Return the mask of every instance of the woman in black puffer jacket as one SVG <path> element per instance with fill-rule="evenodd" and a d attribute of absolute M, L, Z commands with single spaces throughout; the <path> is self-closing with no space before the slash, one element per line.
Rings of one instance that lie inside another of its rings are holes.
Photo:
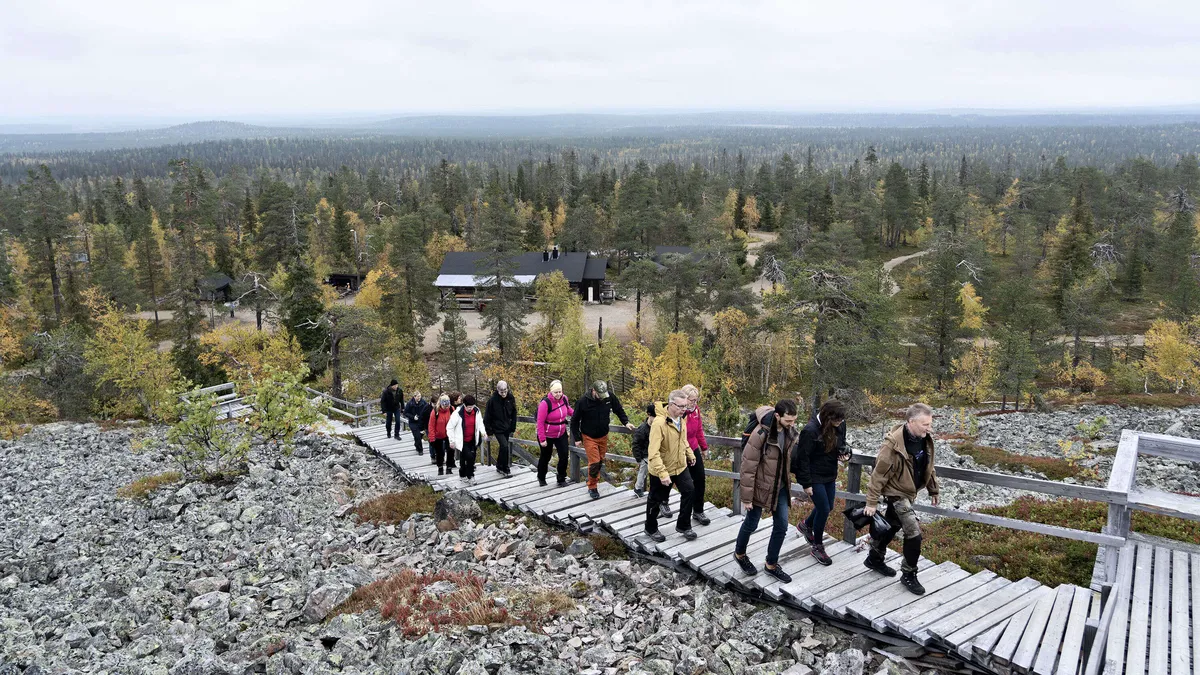
<path fill-rule="evenodd" d="M 810 544 L 811 555 L 822 565 L 830 565 L 831 561 L 823 547 L 824 528 L 834 503 L 839 460 L 849 458 L 850 452 L 846 445 L 845 407 L 839 400 L 829 400 L 824 403 L 817 414 L 802 430 L 791 467 L 797 482 L 802 486 L 814 504 L 813 510 L 806 519 L 797 524 L 797 528 Z"/>

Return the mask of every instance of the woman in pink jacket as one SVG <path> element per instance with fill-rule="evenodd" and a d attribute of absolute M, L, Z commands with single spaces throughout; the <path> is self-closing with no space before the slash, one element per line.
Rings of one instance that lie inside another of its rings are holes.
<path fill-rule="evenodd" d="M 536 420 L 536 428 L 540 452 L 538 466 L 538 475 L 539 485 L 547 486 L 547 475 L 553 447 L 557 449 L 558 460 L 557 469 L 557 483 L 560 488 L 567 484 L 567 470 L 569 459 L 568 443 L 569 439 L 568 431 L 570 419 L 574 412 L 562 390 L 562 383 L 556 379 L 550 386 L 549 393 L 538 404 Z"/>
<path fill-rule="evenodd" d="M 687 441 L 695 457 L 695 463 L 688 467 L 694 486 L 694 492 L 692 521 L 701 525 L 710 525 L 710 520 L 703 512 L 704 507 L 705 481 L 704 458 L 707 452 L 708 448 L 698 403 L 700 394 L 698 388 L 690 383 L 680 389 L 687 396 L 688 404 L 688 411 L 685 418 L 687 429 Z"/>

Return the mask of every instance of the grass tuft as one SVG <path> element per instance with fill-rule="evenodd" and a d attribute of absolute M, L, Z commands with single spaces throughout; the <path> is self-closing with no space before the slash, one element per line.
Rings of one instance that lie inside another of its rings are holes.
<path fill-rule="evenodd" d="M 1000 448 L 980 445 L 967 441 L 953 446 L 958 454 L 971 456 L 977 462 L 986 466 L 1014 472 L 1030 469 L 1044 474 L 1048 479 L 1060 481 L 1068 477 L 1078 477 L 1081 473 L 1081 468 L 1063 459 L 1022 455 L 1009 452 Z"/>
<path fill-rule="evenodd" d="M 432 513 L 440 496 L 429 485 L 415 485 L 397 493 L 388 493 L 364 502 L 351 509 L 351 513 L 357 516 L 360 522 L 368 522 L 378 525 L 397 524 L 407 521 L 414 513 Z"/>
<path fill-rule="evenodd" d="M 129 499 L 148 500 L 153 493 L 165 486 L 177 483 L 182 480 L 182 473 L 175 471 L 169 471 L 163 473 L 142 477 L 117 490 L 118 497 Z"/>

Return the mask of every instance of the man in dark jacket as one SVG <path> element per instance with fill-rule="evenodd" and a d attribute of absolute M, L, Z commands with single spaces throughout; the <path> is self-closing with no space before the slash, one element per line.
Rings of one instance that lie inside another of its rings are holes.
<path fill-rule="evenodd" d="M 426 429 L 430 413 L 432 409 L 430 404 L 424 400 L 421 392 L 416 391 L 405 406 L 403 413 L 409 424 L 417 454 L 423 454 L 422 431 Z"/>
<path fill-rule="evenodd" d="M 589 395 L 580 399 L 571 418 L 570 426 L 572 437 L 576 443 L 581 443 L 587 454 L 589 469 L 587 485 L 591 499 L 599 499 L 598 480 L 607 451 L 609 427 L 611 416 L 614 412 L 622 424 L 631 431 L 635 429 L 615 394 L 610 394 L 607 383 L 598 379 L 593 384 Z"/>
<path fill-rule="evenodd" d="M 510 437 L 515 433 L 517 424 L 517 408 L 515 400 L 506 381 L 502 380 L 497 382 L 495 391 L 489 399 L 484 414 L 484 424 L 490 435 L 498 442 L 498 452 L 495 468 L 505 478 L 512 478 L 510 467 Z"/>
<path fill-rule="evenodd" d="M 399 438 L 399 420 L 396 419 L 400 409 L 400 403 L 403 399 L 403 392 L 399 385 L 398 380 L 393 379 L 381 394 L 380 405 L 381 410 L 385 415 L 385 425 L 388 438 Z M 395 434 L 393 437 L 393 420 L 396 424 Z"/>

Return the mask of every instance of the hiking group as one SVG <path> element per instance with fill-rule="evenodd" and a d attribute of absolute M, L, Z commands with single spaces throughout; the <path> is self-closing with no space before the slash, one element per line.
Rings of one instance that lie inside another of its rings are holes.
<path fill-rule="evenodd" d="M 635 428 L 618 397 L 604 381 L 596 381 L 574 407 L 556 379 L 536 406 L 537 480 L 546 487 L 551 459 L 557 456 L 556 484 L 566 487 L 571 439 L 583 447 L 588 460 L 587 487 L 591 499 L 600 499 L 598 485 L 607 453 L 611 417 L 632 432 L 631 449 L 639 468 L 632 488 L 638 497 L 647 497 L 644 534 L 658 543 L 667 538 L 659 529 L 659 518 L 675 518 L 675 531 L 688 541 L 699 537 L 692 526 L 711 523 L 705 512 L 705 458 L 709 450 L 699 408 L 700 390 L 691 383 L 671 392 L 665 401 L 647 404 L 645 421 Z M 834 504 L 839 465 L 852 455 L 846 443 L 846 411 L 841 401 L 827 400 L 803 426 L 797 425 L 799 410 L 794 400 L 782 399 L 773 406 L 761 406 L 751 413 L 742 437 L 739 499 L 745 515 L 737 536 L 733 557 L 747 576 L 759 573 L 747 554 L 750 538 L 765 515 L 773 520 L 764 563 L 764 572 L 786 584 L 792 580 L 778 560 L 789 527 L 789 509 L 800 505 L 799 493 L 807 497 L 814 507 L 795 527 L 808 543 L 810 555 L 821 565 L 833 564 L 823 545 L 824 530 Z M 885 562 L 886 548 L 898 533 L 903 534 L 901 584 L 916 595 L 925 593 L 916 575 L 922 540 L 920 524 L 913 507 L 919 490 L 926 489 L 935 507 L 939 502 L 932 435 L 933 409 L 919 402 L 908 408 L 905 421 L 894 426 L 884 437 L 869 481 L 863 513 L 870 518 L 879 511 L 888 527 L 873 531 L 865 567 L 890 578 L 898 573 Z M 399 438 L 401 413 L 409 426 L 418 455 L 423 453 L 422 433 L 429 442 L 431 456 L 440 476 L 458 466 L 459 477 L 473 486 L 478 452 L 482 449 L 490 463 L 489 432 L 499 447 L 495 467 L 503 478 L 511 478 L 510 447 L 517 422 L 517 404 L 506 382 L 500 381 L 482 411 L 472 394 L 442 393 L 433 407 L 417 391 L 401 410 L 402 392 L 394 379 L 380 397 L 388 436 Z M 677 515 L 668 505 L 672 487 L 681 495 Z"/>

